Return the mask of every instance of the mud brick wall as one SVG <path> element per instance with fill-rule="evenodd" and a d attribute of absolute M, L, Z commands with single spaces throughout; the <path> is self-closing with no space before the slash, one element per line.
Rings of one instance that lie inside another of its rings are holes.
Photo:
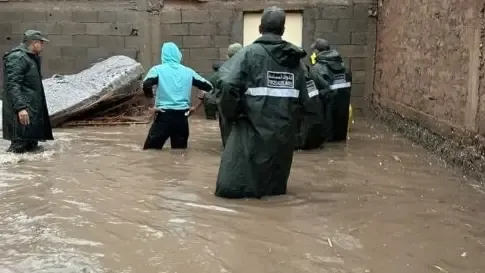
<path fill-rule="evenodd" d="M 260 11 L 269 5 L 256 0 L 244 1 L 228 1 L 218 0 L 201 2 L 188 0 L 184 1 L 165 0 L 162 8 L 152 0 L 155 6 L 144 0 L 130 1 L 51 1 L 33 0 L 29 1 L 3 0 L 0 4 L 0 50 L 3 52 L 20 43 L 21 34 L 25 29 L 34 28 L 46 32 L 52 42 L 47 46 L 43 56 L 43 70 L 45 78 L 55 73 L 66 74 L 78 72 L 100 59 L 117 54 L 127 55 L 140 61 L 146 69 L 155 64 L 160 63 L 160 45 L 167 41 L 174 41 L 182 50 L 184 63 L 204 75 L 211 74 L 213 61 L 225 59 L 229 43 L 243 41 L 243 15 L 245 11 Z M 373 50 L 375 38 L 375 26 L 368 16 L 368 8 L 374 4 L 375 0 L 327 0 L 319 1 L 308 0 L 304 1 L 275 1 L 270 5 L 277 5 L 285 9 L 303 13 L 303 46 L 307 51 L 315 38 L 324 37 L 339 49 L 354 76 L 353 93 L 353 103 L 356 108 L 364 107 L 364 96 L 372 80 L 373 70 Z"/>

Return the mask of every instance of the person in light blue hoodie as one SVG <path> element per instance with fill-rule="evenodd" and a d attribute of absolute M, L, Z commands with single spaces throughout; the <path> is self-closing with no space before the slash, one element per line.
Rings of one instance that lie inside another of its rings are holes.
<path fill-rule="evenodd" d="M 161 57 L 162 63 L 151 68 L 145 77 L 143 83 L 143 90 L 146 97 L 153 98 L 153 86 L 157 86 L 155 97 L 155 119 L 150 129 L 146 140 L 143 149 L 162 149 L 168 138 L 170 138 L 172 149 L 186 149 L 189 135 L 189 130 L 188 117 L 197 107 L 191 107 L 191 89 L 193 86 L 205 91 L 212 91 L 212 85 L 192 69 L 181 64 L 182 54 L 176 44 L 172 42 L 167 42 L 162 45 L 161 50 Z"/>

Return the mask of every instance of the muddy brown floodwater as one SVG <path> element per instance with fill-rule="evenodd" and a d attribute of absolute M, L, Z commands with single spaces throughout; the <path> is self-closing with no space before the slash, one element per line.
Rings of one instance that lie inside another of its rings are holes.
<path fill-rule="evenodd" d="M 223 200 L 213 196 L 220 155 L 220 144 L 217 122 L 192 120 L 190 149 L 184 152 L 167 150 L 146 152 L 139 150 L 147 131 L 145 126 L 122 128 L 92 128 L 56 131 L 57 140 L 46 145 L 49 151 L 35 155 L 15 156 L 0 152 L 0 273 L 90 273 L 94 272 L 139 273 L 215 273 L 220 272 L 243 273 L 328 273 L 390 273 L 477 273 L 485 272 L 485 194 L 476 182 L 468 180 L 422 149 L 372 122 L 357 121 L 348 144 L 329 145 L 322 151 L 296 153 L 287 195 L 263 200 Z M 0 148 L 5 149 L 6 143 L 1 141 Z"/>

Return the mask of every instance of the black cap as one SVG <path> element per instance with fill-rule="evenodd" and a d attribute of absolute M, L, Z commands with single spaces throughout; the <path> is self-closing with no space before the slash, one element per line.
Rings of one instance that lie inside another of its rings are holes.
<path fill-rule="evenodd" d="M 316 39 L 314 43 L 311 46 L 312 49 L 318 51 L 323 51 L 330 50 L 330 46 L 327 40 L 323 39 L 319 38 L 321 39 Z"/>

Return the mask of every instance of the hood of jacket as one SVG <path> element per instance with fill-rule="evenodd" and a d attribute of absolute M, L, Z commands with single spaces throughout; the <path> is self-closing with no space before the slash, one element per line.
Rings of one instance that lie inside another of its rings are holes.
<path fill-rule="evenodd" d="M 316 57 L 316 62 L 319 63 L 324 63 L 329 65 L 331 69 L 336 70 L 340 70 L 344 69 L 344 66 L 342 58 L 337 50 L 333 49 L 331 49 L 331 50 L 319 52 Z"/>
<path fill-rule="evenodd" d="M 270 34 L 264 34 L 253 43 L 262 45 L 270 56 L 280 65 L 289 67 L 294 68 L 300 65 L 300 60 L 306 56 L 306 51 L 288 42 L 283 40 L 281 36 Z"/>
<path fill-rule="evenodd" d="M 35 55 L 31 50 L 30 52 L 29 48 L 23 43 L 18 46 L 5 53 L 3 56 L 3 60 L 4 59 L 9 55 L 13 53 L 21 51 L 22 52 L 26 52 L 24 53 L 28 54 L 32 56 L 36 56 Z"/>
<path fill-rule="evenodd" d="M 162 64 L 180 64 L 182 60 L 182 54 L 181 52 L 175 43 L 171 42 L 167 42 L 162 45 L 161 50 L 161 58 Z"/>

